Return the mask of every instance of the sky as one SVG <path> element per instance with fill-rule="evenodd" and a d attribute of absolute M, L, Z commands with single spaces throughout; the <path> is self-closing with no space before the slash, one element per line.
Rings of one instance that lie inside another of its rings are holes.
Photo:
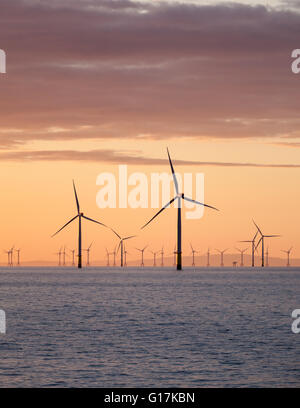
<path fill-rule="evenodd" d="M 77 230 L 74 224 L 54 238 L 50 236 L 76 212 L 71 179 L 75 179 L 81 204 L 86 214 L 115 228 L 122 234 L 139 234 L 132 246 L 132 256 L 136 256 L 134 247 L 148 244 L 154 251 L 163 245 L 173 252 L 176 228 L 176 209 L 169 208 L 142 233 L 139 228 L 155 213 L 154 209 L 99 209 L 96 203 L 97 177 L 102 171 L 117 174 L 119 164 L 128 164 L 128 172 L 169 172 L 166 150 L 168 145 L 177 172 L 205 173 L 205 201 L 219 209 L 218 213 L 206 209 L 201 220 L 183 220 L 183 252 L 188 255 L 190 241 L 204 253 L 208 248 L 230 248 L 233 253 L 239 240 L 250 239 L 255 232 L 252 217 L 267 234 L 281 234 L 281 238 L 269 240 L 271 256 L 284 256 L 281 250 L 294 246 L 292 257 L 300 257 L 300 240 L 298 232 L 298 220 L 300 161 L 299 96 L 300 76 L 291 72 L 291 51 L 300 47 L 300 10 L 298 1 L 183 1 L 69 0 L 61 1 L 6 0 L 1 3 L 0 28 L 0 47 L 7 53 L 7 73 L 0 76 L 0 143 L 1 225 L 0 248 L 6 249 L 13 245 L 22 248 L 24 260 L 55 260 L 59 246 L 75 247 Z M 94 240 L 94 259 L 105 259 L 105 247 L 113 248 L 117 242 L 109 230 L 88 223 L 84 228 L 84 247 Z M 7 254 L 3 253 L 0 262 L 5 262 Z"/>

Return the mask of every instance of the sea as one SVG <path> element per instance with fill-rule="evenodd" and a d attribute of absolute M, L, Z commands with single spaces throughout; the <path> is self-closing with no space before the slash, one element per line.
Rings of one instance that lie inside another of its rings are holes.
<path fill-rule="evenodd" d="M 300 308 L 300 268 L 186 268 L 182 271 L 177 271 L 172 268 L 84 268 L 80 271 L 70 268 L 36 268 L 1 268 L 0 270 L 0 309 L 5 312 L 6 334 L 0 334 L 0 387 L 171 387 L 300 387 L 300 334 L 292 332 L 292 311 Z"/>

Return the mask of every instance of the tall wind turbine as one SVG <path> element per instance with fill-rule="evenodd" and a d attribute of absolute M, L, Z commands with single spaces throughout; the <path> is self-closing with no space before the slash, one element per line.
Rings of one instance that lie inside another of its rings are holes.
<path fill-rule="evenodd" d="M 141 249 L 137 248 L 135 249 L 141 252 L 141 267 L 144 267 L 144 253 L 145 249 L 149 246 L 147 244 L 145 247 Z"/>
<path fill-rule="evenodd" d="M 200 251 L 194 250 L 194 249 L 191 243 L 190 244 L 190 245 L 192 253 L 192 266 L 195 266 L 195 253 L 197 253 Z"/>
<path fill-rule="evenodd" d="M 90 266 L 90 250 L 93 243 L 93 241 L 87 249 L 83 249 L 87 252 L 87 261 L 86 266 Z"/>
<path fill-rule="evenodd" d="M 255 265 L 255 253 L 256 249 L 255 245 L 255 241 L 258 234 L 258 231 L 256 231 L 256 234 L 254 236 L 252 240 L 246 240 L 240 241 L 238 242 L 245 243 L 251 243 L 252 249 L 252 267 L 256 266 Z"/>
<path fill-rule="evenodd" d="M 182 235 L 181 214 L 182 200 L 184 200 L 200 205 L 217 210 L 216 208 L 189 198 L 184 195 L 184 193 L 180 193 L 177 178 L 173 167 L 168 148 L 167 152 L 172 174 L 176 192 L 176 196 L 168 203 L 159 210 L 142 228 L 142 229 L 154 220 L 158 215 L 175 201 L 177 200 L 178 204 L 177 219 L 177 270 L 182 270 Z"/>
<path fill-rule="evenodd" d="M 289 247 L 291 248 L 288 250 L 280 250 L 283 252 L 287 254 L 287 267 L 290 267 L 290 253 L 293 247 Z"/>
<path fill-rule="evenodd" d="M 253 219 L 253 222 L 257 229 L 261 237 L 260 238 L 256 246 L 256 250 L 259 245 L 261 242 L 261 248 L 262 252 L 261 261 L 262 262 L 261 266 L 263 267 L 265 266 L 264 263 L 264 240 L 265 238 L 280 237 L 280 235 L 264 235 L 261 230 L 255 222 Z"/>
<path fill-rule="evenodd" d="M 244 254 L 247 250 L 249 248 L 242 249 L 244 250 L 237 248 L 236 248 L 240 253 L 241 256 L 240 267 L 243 267 L 244 265 Z"/>
<path fill-rule="evenodd" d="M 73 186 L 76 203 L 77 209 L 77 215 L 70 220 L 61 228 L 54 234 L 51 236 L 53 237 L 57 234 L 69 224 L 78 218 L 79 222 L 78 241 L 78 268 L 82 268 L 82 218 L 100 225 L 106 227 L 103 223 L 99 222 L 84 215 L 84 213 L 80 211 L 80 207 L 78 198 L 74 181 L 73 182 Z"/>
<path fill-rule="evenodd" d="M 111 228 L 110 228 L 114 234 L 120 239 L 117 251 L 118 254 L 120 248 L 121 250 L 121 267 L 125 266 L 124 265 L 123 263 L 124 253 L 124 241 L 133 238 L 137 236 L 133 235 L 135 236 L 129 236 L 122 238 L 116 231 Z"/>
<path fill-rule="evenodd" d="M 210 250 L 208 247 L 207 254 L 207 267 L 210 267 Z"/>
<path fill-rule="evenodd" d="M 215 250 L 219 252 L 221 256 L 220 261 L 220 266 L 223 267 L 224 267 L 224 261 L 223 263 L 224 258 L 224 254 L 228 249 L 229 248 L 222 250 L 222 251 L 218 249 Z"/>

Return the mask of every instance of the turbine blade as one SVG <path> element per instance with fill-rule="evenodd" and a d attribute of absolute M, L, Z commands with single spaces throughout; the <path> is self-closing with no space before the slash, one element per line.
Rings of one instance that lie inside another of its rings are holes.
<path fill-rule="evenodd" d="M 117 249 L 116 256 L 118 254 L 121 244 L 121 239 L 120 241 Z"/>
<path fill-rule="evenodd" d="M 136 237 L 136 235 L 132 236 L 130 236 L 123 238 L 123 241 L 126 240 Z"/>
<path fill-rule="evenodd" d="M 165 209 L 175 201 L 178 197 L 174 197 L 171 201 L 161 208 L 149 221 L 143 226 L 140 228 L 142 229 L 148 225 L 150 223 Z"/>
<path fill-rule="evenodd" d="M 114 230 L 111 228 L 110 228 L 113 233 L 121 240 L 122 239 L 120 235 Z"/>
<path fill-rule="evenodd" d="M 89 249 L 90 249 L 93 243 L 93 240 L 88 248 Z"/>
<path fill-rule="evenodd" d="M 219 211 L 218 209 L 212 206 L 205 204 L 189 198 L 184 196 L 183 194 L 182 197 L 183 199 L 193 203 L 207 207 L 213 209 L 217 211 Z"/>
<path fill-rule="evenodd" d="M 75 184 L 73 179 L 73 186 L 76 202 L 78 214 L 80 213 L 80 207 L 78 198 L 75 185 Z"/>
<path fill-rule="evenodd" d="M 257 224 L 256 224 L 254 220 L 252 220 L 257 229 L 260 233 L 262 235 L 263 235 L 260 229 Z"/>
<path fill-rule="evenodd" d="M 77 215 L 74 217 L 69 221 L 55 233 L 50 237 L 53 237 L 57 234 L 69 224 L 73 221 L 79 216 Z"/>
<path fill-rule="evenodd" d="M 172 162 L 170 156 L 168 148 L 167 147 L 167 151 L 170 165 L 172 173 L 174 183 L 176 192 L 177 195 L 179 193 L 178 184 L 178 183 L 175 173 Z"/>
<path fill-rule="evenodd" d="M 255 251 L 257 249 L 259 245 L 263 238 L 263 235 L 259 240 L 256 246 L 255 247 Z"/>
<path fill-rule="evenodd" d="M 271 237 L 281 237 L 281 235 L 265 235 L 263 236 L 268 238 Z"/>
<path fill-rule="evenodd" d="M 108 227 L 106 225 L 102 223 L 90 218 L 85 216 L 86 215 L 82 215 L 83 219 L 84 217 L 85 219 L 93 222 L 103 226 L 106 227 Z"/>

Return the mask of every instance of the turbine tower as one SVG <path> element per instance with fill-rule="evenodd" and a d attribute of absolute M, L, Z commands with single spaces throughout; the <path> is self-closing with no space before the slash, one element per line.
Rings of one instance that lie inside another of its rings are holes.
<path fill-rule="evenodd" d="M 269 247 L 267 247 L 266 254 L 266 262 L 265 266 L 268 267 L 269 267 Z"/>
<path fill-rule="evenodd" d="M 110 253 L 110 255 L 113 255 L 113 266 L 116 266 L 116 247 L 115 247 L 113 252 Z"/>
<path fill-rule="evenodd" d="M 141 249 L 137 248 L 135 249 L 141 252 L 141 265 L 139 266 L 144 267 L 144 253 L 145 249 L 149 246 L 147 244 L 145 247 Z"/>
<path fill-rule="evenodd" d="M 11 266 L 12 268 L 13 264 L 13 251 L 14 247 L 10 248 L 12 249 L 6 250 L 3 252 L 7 253 L 8 257 L 8 266 Z"/>
<path fill-rule="evenodd" d="M 87 261 L 86 266 L 90 266 L 90 250 L 93 243 L 92 241 L 90 245 L 87 249 L 83 249 L 87 252 Z"/>
<path fill-rule="evenodd" d="M 253 222 L 257 229 L 261 237 L 260 238 L 256 246 L 256 250 L 259 245 L 261 242 L 261 248 L 262 252 L 261 259 L 262 264 L 260 265 L 263 267 L 265 266 L 264 259 L 264 240 L 265 238 L 280 237 L 280 235 L 264 235 L 261 230 L 255 222 L 253 219 Z"/>
<path fill-rule="evenodd" d="M 61 260 L 62 250 L 62 246 L 57 253 L 54 254 L 57 255 L 58 255 L 58 266 L 61 266 Z"/>
<path fill-rule="evenodd" d="M 191 249 L 192 253 L 191 251 L 192 255 L 192 266 L 195 266 L 195 253 L 199 253 L 199 251 L 193 249 L 193 247 L 191 243 L 190 244 Z"/>
<path fill-rule="evenodd" d="M 20 249 L 16 249 L 15 252 L 17 252 L 17 266 L 20 266 L 20 253 L 21 249 L 19 248 Z"/>
<path fill-rule="evenodd" d="M 256 266 L 255 265 L 255 253 L 256 249 L 255 245 L 255 241 L 258 234 L 258 231 L 257 231 L 252 240 L 246 240 L 240 241 L 238 242 L 245 243 L 251 243 L 252 249 L 252 267 Z"/>
<path fill-rule="evenodd" d="M 247 250 L 249 248 L 246 248 L 242 250 L 238 248 L 235 248 L 240 252 L 241 258 L 240 263 L 240 267 L 243 267 L 244 265 L 244 254 Z"/>
<path fill-rule="evenodd" d="M 280 250 L 283 252 L 287 254 L 287 265 L 285 266 L 290 267 L 290 253 L 293 247 L 289 247 L 291 248 L 288 250 Z"/>
<path fill-rule="evenodd" d="M 164 264 L 164 247 L 162 247 L 161 252 L 161 265 L 163 268 Z"/>
<path fill-rule="evenodd" d="M 222 251 L 218 249 L 215 250 L 218 251 L 220 254 L 221 255 L 220 260 L 220 266 L 223 267 L 224 267 L 224 261 L 223 263 L 224 258 L 224 254 L 228 249 L 229 248 L 222 250 Z"/>
<path fill-rule="evenodd" d="M 66 248 L 64 245 L 64 249 L 62 253 L 63 257 L 63 266 L 67 265 L 66 264 L 65 257 L 66 259 Z"/>
<path fill-rule="evenodd" d="M 176 196 L 168 203 L 159 210 L 141 229 L 145 227 L 155 219 L 158 215 L 175 201 L 177 201 L 178 205 L 177 214 L 177 270 L 182 270 L 182 234 L 181 215 L 181 211 L 182 201 L 184 200 L 203 206 L 217 210 L 216 208 L 189 198 L 184 195 L 184 193 L 180 193 L 177 178 L 173 167 L 168 148 L 167 152 L 172 174 L 176 192 Z"/>
<path fill-rule="evenodd" d="M 210 267 L 210 250 L 208 247 L 207 254 L 207 267 Z"/>
<path fill-rule="evenodd" d="M 84 213 L 80 211 L 80 207 L 78 198 L 74 181 L 73 182 L 73 186 L 76 203 L 77 209 L 77 215 L 70 220 L 54 234 L 51 236 L 53 237 L 57 234 L 68 225 L 76 219 L 78 218 L 79 222 L 78 239 L 78 268 L 82 268 L 82 219 L 84 219 L 98 224 L 105 227 L 107 226 L 100 222 L 99 222 L 84 215 Z"/>
<path fill-rule="evenodd" d="M 110 228 L 113 233 L 120 239 L 117 251 L 118 254 L 120 248 L 121 250 L 121 267 L 125 266 L 124 265 L 123 263 L 124 251 L 124 241 L 133 238 L 137 236 L 133 235 L 135 236 L 130 236 L 122 238 L 116 231 L 111 228 Z"/>
<path fill-rule="evenodd" d="M 153 255 L 153 266 L 156 267 L 157 266 L 156 263 L 156 255 L 159 253 L 161 253 L 161 251 L 157 251 L 155 252 L 151 250 L 150 251 Z"/>
<path fill-rule="evenodd" d="M 107 262 L 106 266 L 110 266 L 110 252 L 109 254 L 107 247 L 106 249 L 107 258 Z"/>
<path fill-rule="evenodd" d="M 124 245 L 124 267 L 127 266 L 127 254 L 129 254 L 129 253 L 126 249 L 125 243 Z"/>
<path fill-rule="evenodd" d="M 75 266 L 75 249 L 69 249 L 69 250 L 72 254 L 72 266 Z"/>

